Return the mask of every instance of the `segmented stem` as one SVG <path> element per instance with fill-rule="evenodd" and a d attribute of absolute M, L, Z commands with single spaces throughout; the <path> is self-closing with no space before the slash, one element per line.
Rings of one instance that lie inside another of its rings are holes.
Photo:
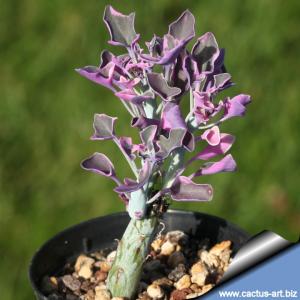
<path fill-rule="evenodd" d="M 140 220 L 131 219 L 121 240 L 119 243 L 115 260 L 108 276 L 107 285 L 113 297 L 124 297 L 129 299 L 133 299 L 136 293 L 141 274 L 143 264 L 147 257 L 151 241 L 155 234 L 158 223 L 157 217 L 151 217 Z"/>

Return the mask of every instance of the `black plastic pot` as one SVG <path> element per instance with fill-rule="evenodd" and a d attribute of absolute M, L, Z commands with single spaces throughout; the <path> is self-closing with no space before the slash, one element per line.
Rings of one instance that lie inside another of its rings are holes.
<path fill-rule="evenodd" d="M 30 281 L 37 299 L 42 300 L 49 299 L 42 292 L 40 286 L 41 281 L 44 276 L 54 274 L 61 270 L 65 263 L 72 260 L 81 253 L 86 253 L 105 248 L 112 248 L 115 244 L 114 239 L 120 239 L 129 221 L 128 213 L 122 212 L 90 220 L 71 227 L 63 231 L 45 243 L 35 254 L 31 262 L 29 270 L 29 275 Z M 191 234 L 200 239 L 207 238 L 213 243 L 219 242 L 223 240 L 231 240 L 233 243 L 233 253 L 236 253 L 239 248 L 250 238 L 250 235 L 235 225 L 228 222 L 220 218 L 202 213 L 176 210 L 169 210 L 164 216 L 163 221 L 166 226 L 166 230 L 181 230 L 187 233 Z"/>

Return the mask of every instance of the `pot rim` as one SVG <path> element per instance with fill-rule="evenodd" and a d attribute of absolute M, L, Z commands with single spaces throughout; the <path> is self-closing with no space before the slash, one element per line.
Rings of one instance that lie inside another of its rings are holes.
<path fill-rule="evenodd" d="M 50 238 L 43 243 L 34 253 L 29 263 L 28 274 L 29 280 L 35 294 L 41 298 L 47 300 L 48 298 L 40 292 L 40 288 L 34 279 L 33 272 L 33 266 L 37 257 L 40 252 L 50 244 L 54 240 L 69 232 L 77 229 L 83 225 L 83 224 L 87 224 L 95 222 L 95 220 L 101 219 L 104 220 L 104 219 L 116 216 L 123 216 L 128 215 L 127 211 L 119 211 L 121 212 L 116 212 L 106 215 L 95 217 L 81 222 L 74 225 L 69 226 L 61 231 L 60 231 Z M 199 215 L 220 221 L 224 221 L 232 227 L 236 229 L 243 234 L 250 237 L 250 234 L 233 223 L 223 218 L 213 215 L 206 213 L 195 211 L 180 209 L 169 209 L 165 214 L 176 214 L 195 215 L 195 214 Z"/>

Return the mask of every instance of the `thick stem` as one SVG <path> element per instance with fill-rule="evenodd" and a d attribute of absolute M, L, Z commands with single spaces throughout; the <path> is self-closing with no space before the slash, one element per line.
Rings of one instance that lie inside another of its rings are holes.
<path fill-rule="evenodd" d="M 128 225 L 122 239 L 119 243 L 115 260 L 108 276 L 108 282 L 107 280 L 108 287 L 113 297 L 124 297 L 132 299 L 136 293 L 142 269 L 143 264 L 148 254 L 150 243 L 158 224 L 158 217 L 152 217 L 139 220 L 132 219 Z"/>

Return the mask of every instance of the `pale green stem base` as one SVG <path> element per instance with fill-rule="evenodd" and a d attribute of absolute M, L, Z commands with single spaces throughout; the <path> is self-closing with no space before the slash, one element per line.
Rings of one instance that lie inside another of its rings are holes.
<path fill-rule="evenodd" d="M 148 254 L 150 243 L 158 223 L 157 216 L 140 220 L 136 220 L 132 219 L 128 225 L 122 239 L 119 243 L 115 260 L 111 269 L 108 275 L 107 285 L 113 297 L 125 297 L 129 299 L 132 299 L 136 292 L 140 278 L 143 264 Z"/>

